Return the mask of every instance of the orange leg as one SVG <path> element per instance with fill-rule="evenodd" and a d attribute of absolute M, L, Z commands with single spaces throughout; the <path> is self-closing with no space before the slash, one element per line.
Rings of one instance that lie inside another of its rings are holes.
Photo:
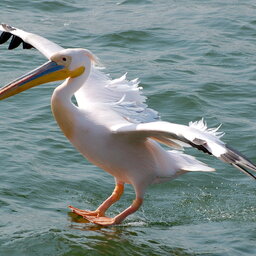
<path fill-rule="evenodd" d="M 87 216 L 86 219 L 87 219 L 91 222 L 100 225 L 107 226 L 115 224 L 119 224 L 129 215 L 133 213 L 139 209 L 143 202 L 143 199 L 139 197 L 136 197 L 131 206 L 130 206 L 122 212 L 114 217 L 115 218 L 111 218 L 103 216 L 96 217 L 94 216 Z"/>
<path fill-rule="evenodd" d="M 70 209 L 75 213 L 89 220 L 89 217 L 94 217 L 92 218 L 105 216 L 105 213 L 108 208 L 117 201 L 118 201 L 123 193 L 124 189 L 124 184 L 122 183 L 117 183 L 113 192 L 110 197 L 109 197 L 94 211 L 81 210 L 72 206 L 69 206 Z"/>

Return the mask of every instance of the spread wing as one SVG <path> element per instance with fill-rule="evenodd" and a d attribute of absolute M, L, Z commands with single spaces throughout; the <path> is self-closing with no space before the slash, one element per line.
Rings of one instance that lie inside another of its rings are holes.
<path fill-rule="evenodd" d="M 22 44 L 24 49 L 29 49 L 34 47 L 35 48 L 43 54 L 46 58 L 50 59 L 51 56 L 56 53 L 64 49 L 60 46 L 41 36 L 18 29 L 10 26 L 6 24 L 1 24 L 0 27 L 0 32 L 2 31 L 1 35 L 0 36 L 0 44 L 2 44 L 6 42 L 10 39 L 11 40 L 8 49 L 10 50 L 16 48 L 21 44 Z"/>
<path fill-rule="evenodd" d="M 125 75 L 117 79 L 112 79 L 98 68 L 93 66 L 89 77 L 85 84 L 75 93 L 75 97 L 80 108 L 86 107 L 86 104 L 94 103 L 98 103 L 106 106 L 106 108 L 111 109 L 127 120 L 134 123 L 149 122 L 154 121 L 159 119 L 158 113 L 152 109 L 148 108 L 145 102 L 147 98 L 141 94 L 137 79 L 130 81 L 127 80 Z M 22 44 L 24 49 L 36 48 L 38 50 L 48 59 L 54 54 L 64 49 L 60 46 L 41 36 L 31 33 L 22 30 L 2 23 L 0 26 L 0 32 L 2 31 L 0 38 L 0 45 L 10 40 L 8 49 L 13 49 Z"/>
<path fill-rule="evenodd" d="M 116 135 L 126 135 L 131 137 L 131 139 L 140 139 L 144 140 L 150 138 L 166 145 L 177 149 L 181 149 L 184 147 L 191 147 L 191 146 L 216 157 L 224 162 L 232 165 L 255 179 L 256 177 L 247 170 L 248 169 L 256 172 L 256 166 L 249 160 L 240 153 L 227 145 L 219 139 L 222 137 L 223 133 L 218 132 L 218 128 L 208 129 L 202 118 L 199 122 L 190 123 L 189 126 L 160 121 L 148 123 L 113 126 L 111 130 Z"/>

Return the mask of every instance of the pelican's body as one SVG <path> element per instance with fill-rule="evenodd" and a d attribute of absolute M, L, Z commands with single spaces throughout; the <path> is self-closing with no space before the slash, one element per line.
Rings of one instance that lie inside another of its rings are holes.
<path fill-rule="evenodd" d="M 103 169 L 114 176 L 116 180 L 124 183 L 128 183 L 140 188 L 140 195 L 143 196 L 144 188 L 148 185 L 159 181 L 162 179 L 169 179 L 177 175 L 177 171 L 183 166 L 176 166 L 169 153 L 152 140 L 134 140 L 131 136 L 119 135 L 113 133 L 109 128 L 118 125 L 130 125 L 131 123 L 115 112 L 106 104 L 97 103 L 87 99 L 86 107 L 82 109 L 72 103 L 71 98 L 76 91 L 71 90 L 70 81 L 65 81 L 61 85 L 54 90 L 51 101 L 51 105 L 53 114 L 62 131 L 79 152 L 85 156 L 89 161 Z M 86 87 L 87 75 L 82 76 L 74 79 L 79 81 L 72 81 L 72 83 L 82 84 Z M 126 161 L 131 158 L 133 161 Z M 96 69 L 94 72 L 98 72 Z"/>
<path fill-rule="evenodd" d="M 214 171 L 214 169 L 190 156 L 178 151 L 168 151 L 161 146 L 159 142 L 179 150 L 191 146 L 196 148 L 236 167 L 250 176 L 256 178 L 247 169 L 256 171 L 256 166 L 238 152 L 227 146 L 220 138 L 223 134 L 214 129 L 208 129 L 203 120 L 192 123 L 187 126 L 160 121 L 157 112 L 151 109 L 144 103 L 146 98 L 141 94 L 137 80 L 127 81 L 125 76 L 118 79 L 112 80 L 95 66 L 96 58 L 91 52 L 85 49 L 64 49 L 44 38 L 6 25 L 1 25 L 0 28 L 3 32 L 0 38 L 0 44 L 5 42 L 13 35 L 9 49 L 15 48 L 22 42 L 24 48 L 35 47 L 50 60 L 47 63 L 5 86 L 0 89 L 0 99 L 6 98 L 37 85 L 51 81 L 63 80 L 65 81 L 54 90 L 51 101 L 52 112 L 60 128 L 76 149 L 90 161 L 115 177 L 116 186 L 111 196 L 104 201 L 95 211 L 80 210 L 71 206 L 72 211 L 82 216 L 91 222 L 102 225 L 109 225 L 121 223 L 129 214 L 134 212 L 141 206 L 146 188 L 151 184 L 170 180 L 189 171 Z M 124 190 L 124 183 L 130 184 L 135 188 L 136 197 L 133 203 L 129 207 L 113 218 L 106 217 L 105 212 L 113 203 L 119 200 Z M 74 94 L 78 104 L 76 106 L 71 99 Z"/>

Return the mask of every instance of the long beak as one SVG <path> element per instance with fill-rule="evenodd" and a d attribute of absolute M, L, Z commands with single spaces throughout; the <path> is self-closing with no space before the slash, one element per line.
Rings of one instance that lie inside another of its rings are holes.
<path fill-rule="evenodd" d="M 38 85 L 50 82 L 61 80 L 63 80 L 70 76 L 70 72 L 69 71 L 66 67 L 62 65 L 58 65 L 56 62 L 52 61 L 48 61 L 48 62 L 28 73 L 24 75 L 10 83 L 0 89 L 0 100 L 4 99 L 19 93 L 23 91 Z"/>

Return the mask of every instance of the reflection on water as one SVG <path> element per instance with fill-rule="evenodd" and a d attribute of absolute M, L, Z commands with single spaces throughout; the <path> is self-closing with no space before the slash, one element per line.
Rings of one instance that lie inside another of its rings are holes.
<path fill-rule="evenodd" d="M 147 255 L 151 256 L 162 255 L 166 253 L 169 255 L 185 256 L 189 256 L 196 255 L 195 253 L 191 252 L 186 248 L 179 247 L 174 245 L 167 245 L 154 237 L 154 235 L 149 237 L 145 239 L 142 238 L 144 234 L 147 237 L 146 230 L 142 230 L 148 226 L 144 224 L 144 228 L 137 228 L 142 226 L 136 223 L 132 224 L 130 222 L 128 225 L 124 224 L 119 225 L 115 226 L 105 227 L 93 224 L 88 223 L 88 221 L 77 215 L 71 212 L 67 214 L 69 215 L 71 221 L 79 224 L 72 224 L 68 227 L 72 230 L 78 230 L 87 234 L 82 243 L 86 243 L 86 246 L 92 249 L 96 256 L 97 255 Z M 157 232 L 161 232 L 161 225 L 166 231 L 166 227 L 158 223 L 150 225 L 153 231 L 156 227 Z M 166 237 L 165 240 L 173 239 L 170 237 Z"/>

